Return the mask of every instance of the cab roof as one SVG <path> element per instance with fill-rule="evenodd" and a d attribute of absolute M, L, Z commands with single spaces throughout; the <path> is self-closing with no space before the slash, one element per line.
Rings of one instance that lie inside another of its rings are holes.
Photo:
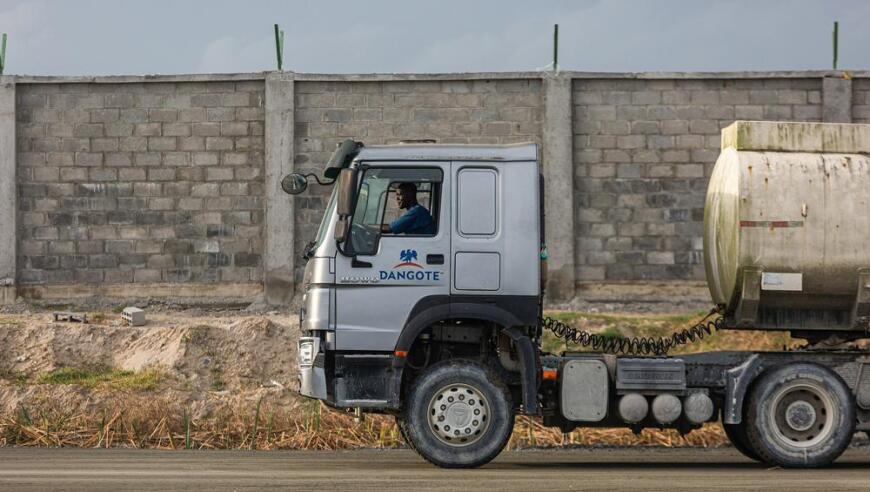
<path fill-rule="evenodd" d="M 538 145 L 533 143 L 520 143 L 500 145 L 439 144 L 403 144 L 366 146 L 361 148 L 354 160 L 361 161 L 401 161 L 413 160 L 436 161 L 498 161 L 503 162 L 536 161 L 538 157 Z"/>

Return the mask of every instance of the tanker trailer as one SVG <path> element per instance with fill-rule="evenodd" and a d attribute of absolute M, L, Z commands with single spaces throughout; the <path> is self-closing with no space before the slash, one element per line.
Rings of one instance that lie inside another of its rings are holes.
<path fill-rule="evenodd" d="M 870 126 L 853 124 L 754 122 L 737 122 L 722 131 L 722 150 L 709 181 L 704 220 L 704 255 L 707 279 L 712 298 L 724 310 L 726 327 L 742 329 L 788 330 L 795 336 L 817 342 L 827 339 L 841 341 L 865 337 L 870 325 L 870 203 Z"/>

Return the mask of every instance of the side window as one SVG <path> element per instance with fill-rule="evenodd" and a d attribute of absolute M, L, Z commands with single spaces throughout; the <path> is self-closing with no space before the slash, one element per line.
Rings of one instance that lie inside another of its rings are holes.
<path fill-rule="evenodd" d="M 438 230 L 438 224 L 441 184 L 443 180 L 443 172 L 437 168 L 372 168 L 364 170 L 354 214 L 352 218 L 349 238 L 352 251 L 359 254 L 372 254 L 376 252 L 378 238 L 383 235 L 396 236 L 434 236 Z"/>
<path fill-rule="evenodd" d="M 387 192 L 386 205 L 383 221 L 387 225 L 401 217 L 406 210 L 400 207 L 398 196 L 401 192 L 399 188 L 404 182 L 392 182 Z M 416 202 L 431 214 L 437 231 L 437 221 L 432 206 L 433 201 L 432 197 L 436 184 L 429 182 L 412 182 L 416 189 Z"/>
<path fill-rule="evenodd" d="M 483 168 L 466 168 L 459 171 L 458 176 L 458 228 L 461 235 L 468 236 L 490 236 L 496 234 L 497 220 L 497 175 L 495 170 Z"/>

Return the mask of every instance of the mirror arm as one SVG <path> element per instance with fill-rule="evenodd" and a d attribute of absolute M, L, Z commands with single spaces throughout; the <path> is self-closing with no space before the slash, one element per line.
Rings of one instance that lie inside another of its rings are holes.
<path fill-rule="evenodd" d="M 356 258 L 356 255 L 348 252 L 342 247 L 342 243 L 338 241 L 336 241 L 336 248 L 339 253 L 343 256 Z"/>
<path fill-rule="evenodd" d="M 335 179 L 334 179 L 330 181 L 321 181 L 317 174 L 313 173 L 308 173 L 303 175 L 307 178 L 312 176 L 317 183 L 317 184 L 322 186 L 326 186 L 335 184 L 337 180 Z"/>

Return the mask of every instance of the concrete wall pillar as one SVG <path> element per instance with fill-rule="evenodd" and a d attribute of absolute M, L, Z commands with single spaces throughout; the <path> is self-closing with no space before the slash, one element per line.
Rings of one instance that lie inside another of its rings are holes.
<path fill-rule="evenodd" d="M 16 296 L 15 280 L 16 276 L 16 266 L 17 226 L 16 222 L 17 208 L 16 183 L 16 130 L 15 126 L 16 114 L 16 91 L 14 78 L 9 76 L 4 77 L 0 76 L 0 304 L 9 304 L 15 302 Z"/>
<path fill-rule="evenodd" d="M 823 78 L 822 104 L 823 122 L 838 123 L 852 123 L 852 83 L 851 79 L 841 75 L 836 76 L 827 76 Z"/>
<path fill-rule="evenodd" d="M 288 305 L 294 295 L 294 211 L 292 198 L 281 190 L 280 184 L 282 177 L 294 171 L 294 74 L 275 72 L 267 75 L 265 85 L 265 222 L 264 266 L 265 300 L 270 305 Z"/>
<path fill-rule="evenodd" d="M 548 301 L 567 301 L 575 296 L 575 229 L 574 214 L 573 127 L 572 78 L 564 75 L 548 74 L 543 79 L 544 97 L 543 147 L 542 149 L 543 169 L 545 180 L 545 207 L 546 217 L 545 224 L 547 245 L 549 254 L 546 292 Z"/>

